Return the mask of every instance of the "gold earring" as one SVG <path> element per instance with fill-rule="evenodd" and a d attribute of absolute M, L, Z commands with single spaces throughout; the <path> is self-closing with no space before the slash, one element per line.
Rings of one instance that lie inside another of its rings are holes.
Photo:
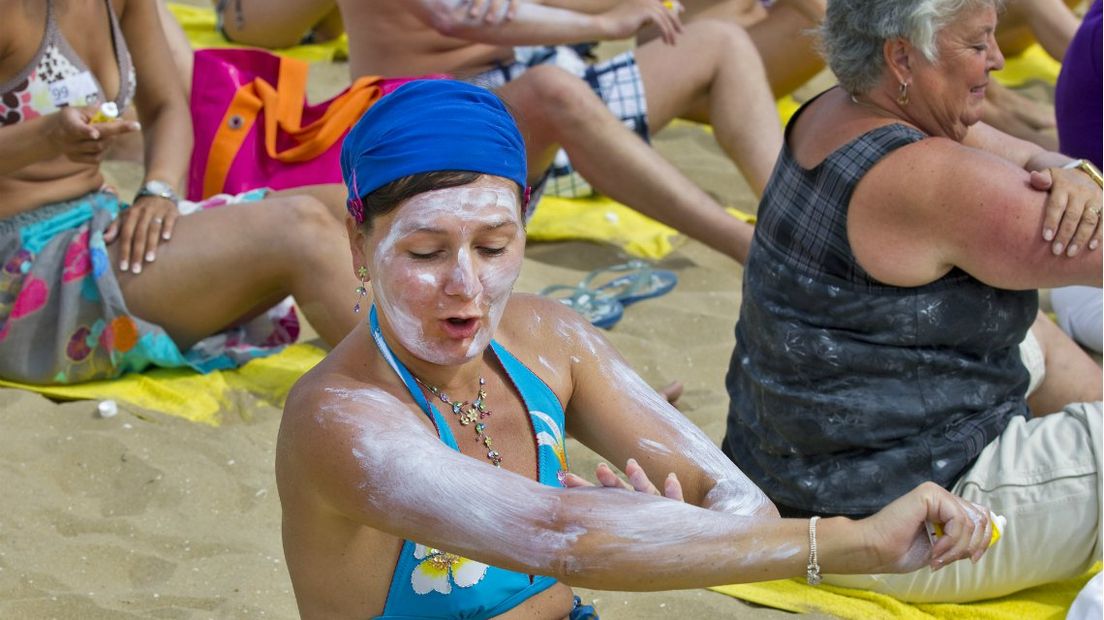
<path fill-rule="evenodd" d="M 359 296 L 354 306 L 354 312 L 358 314 L 361 308 L 361 303 L 367 294 L 366 281 L 368 273 L 366 267 L 362 266 L 357 268 L 357 275 L 360 279 L 361 283 L 355 290 L 355 293 Z"/>
<path fill-rule="evenodd" d="M 899 94 L 896 100 L 898 104 L 903 106 L 909 104 L 910 100 L 909 93 L 908 94 L 909 84 L 906 82 L 901 82 L 899 89 Z"/>

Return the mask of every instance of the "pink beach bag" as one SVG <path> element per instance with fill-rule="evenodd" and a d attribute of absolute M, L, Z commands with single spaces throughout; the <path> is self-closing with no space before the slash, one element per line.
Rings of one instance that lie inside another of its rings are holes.
<path fill-rule="evenodd" d="M 411 80 L 447 77 L 442 75 L 406 78 L 362 77 L 335 97 L 317 104 L 310 104 L 305 100 L 308 66 L 305 62 L 254 49 L 208 49 L 196 51 L 191 100 L 194 143 L 188 178 L 187 197 L 191 200 L 200 200 L 219 193 L 236 194 L 259 187 L 282 189 L 316 184 L 341 182 L 339 159 L 341 141 L 349 129 L 376 100 Z"/>

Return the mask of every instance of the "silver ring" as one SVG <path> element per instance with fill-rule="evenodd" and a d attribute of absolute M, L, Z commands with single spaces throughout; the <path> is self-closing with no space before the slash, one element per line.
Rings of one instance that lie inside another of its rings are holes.
<path fill-rule="evenodd" d="M 160 226 L 163 222 L 163 219 L 159 217 L 154 217 L 152 221 L 156 224 Z"/>

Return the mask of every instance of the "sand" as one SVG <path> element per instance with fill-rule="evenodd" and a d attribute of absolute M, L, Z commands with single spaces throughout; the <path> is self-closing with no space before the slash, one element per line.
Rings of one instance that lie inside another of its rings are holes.
<path fill-rule="evenodd" d="M 0 389 L 0 609 L 1 618 L 295 618 L 297 614 L 280 542 L 280 513 L 273 472 L 274 447 L 281 409 L 244 396 L 219 429 L 195 424 L 154 412 L 124 408 L 109 420 L 96 416 L 96 402 L 55 403 L 33 393 Z M 653 386 L 678 378 L 687 387 L 679 409 L 718 442 L 723 435 L 727 400 L 723 380 L 733 345 L 733 327 L 739 310 L 742 271 L 738 264 L 696 242 L 687 241 L 658 265 L 676 272 L 680 283 L 669 295 L 632 305 L 608 336 Z M 596 603 L 603 619 L 668 618 L 775 618 L 789 614 L 755 607 L 707 590 L 649 593 L 579 591 L 583 597 Z M 657 135 L 656 147 L 725 204 L 753 211 L 757 200 L 707 132 L 691 124 L 677 124 Z M 530 245 L 518 290 L 533 292 L 549 284 L 578 282 L 590 270 L 629 259 L 611 246 L 572 242 Z M 339 89 L 347 76 L 344 64 L 315 65 L 310 79 L 313 100 Z M 130 195 L 141 180 L 141 169 L 135 164 L 107 164 L 108 177 Z M 569 446 L 574 470 L 590 477 L 598 457 L 573 441 Z"/>

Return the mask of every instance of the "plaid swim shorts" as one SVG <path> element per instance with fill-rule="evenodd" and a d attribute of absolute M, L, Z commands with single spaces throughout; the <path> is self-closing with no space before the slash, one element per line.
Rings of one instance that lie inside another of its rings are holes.
<path fill-rule="evenodd" d="M 625 52 L 606 61 L 589 65 L 578 47 L 559 46 L 515 47 L 515 60 L 510 63 L 503 63 L 480 74 L 467 78 L 468 82 L 490 89 L 495 89 L 518 77 L 531 67 L 552 64 L 582 78 L 603 101 L 608 109 L 630 129 L 649 143 L 649 131 L 647 123 L 647 108 L 642 79 L 632 51 Z M 555 196 L 568 197 L 585 197 L 593 194 L 594 190 L 573 168 L 565 152 L 561 149 L 556 155 L 539 189 Z M 534 188 L 535 195 L 539 188 Z"/>

